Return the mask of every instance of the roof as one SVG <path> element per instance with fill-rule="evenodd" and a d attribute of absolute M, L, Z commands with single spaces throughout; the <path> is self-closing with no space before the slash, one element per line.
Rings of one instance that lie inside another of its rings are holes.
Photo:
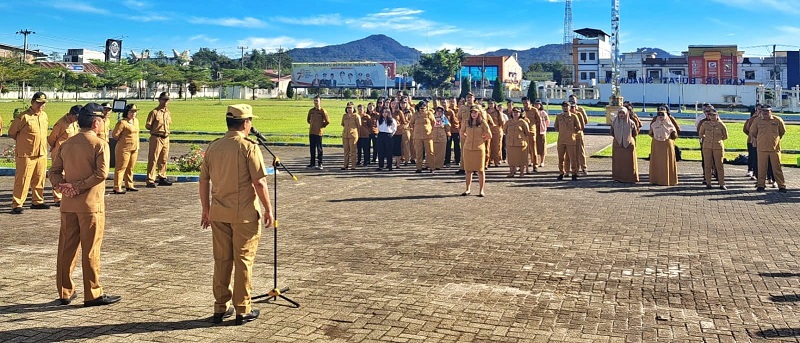
<path fill-rule="evenodd" d="M 611 37 L 610 36 L 610 35 L 601 30 L 597 29 L 587 28 L 581 28 L 583 29 L 574 30 L 573 32 L 577 33 L 585 37 L 590 38 L 594 38 L 598 37 L 602 35 Z"/>
<path fill-rule="evenodd" d="M 101 74 L 105 72 L 104 70 L 91 63 L 85 63 L 63 62 L 37 62 L 37 64 L 43 67 L 48 68 L 65 68 L 69 69 L 67 65 L 83 65 L 83 72 L 91 74 Z"/>
<path fill-rule="evenodd" d="M 18 51 L 16 52 L 23 53 L 23 48 L 15 46 L 4 44 L 0 44 L 0 49 L 5 50 Z M 32 55 L 35 57 L 45 57 L 48 55 L 37 50 L 35 50 L 27 49 L 27 53 Z"/>

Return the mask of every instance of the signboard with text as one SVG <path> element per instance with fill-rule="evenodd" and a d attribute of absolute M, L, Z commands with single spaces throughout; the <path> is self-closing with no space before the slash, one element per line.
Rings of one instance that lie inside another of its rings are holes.
<path fill-rule="evenodd" d="M 294 87 L 303 88 L 381 88 L 385 86 L 394 87 L 395 81 L 396 62 L 331 62 L 327 63 L 292 63 L 292 82 Z"/>

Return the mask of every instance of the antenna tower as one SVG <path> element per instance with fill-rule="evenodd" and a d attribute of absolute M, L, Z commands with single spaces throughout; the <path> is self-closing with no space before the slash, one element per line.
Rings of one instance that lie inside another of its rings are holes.
<path fill-rule="evenodd" d="M 572 69 L 572 46 L 574 34 L 573 33 L 573 22 L 571 0 L 566 0 L 565 3 L 564 31 L 563 41 L 564 51 L 564 63 L 567 68 Z"/>

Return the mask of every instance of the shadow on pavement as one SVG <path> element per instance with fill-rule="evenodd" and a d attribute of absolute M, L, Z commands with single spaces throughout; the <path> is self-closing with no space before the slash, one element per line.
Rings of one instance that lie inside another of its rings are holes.
<path fill-rule="evenodd" d="M 186 330 L 190 330 L 200 328 L 208 328 L 214 326 L 222 326 L 233 325 L 234 321 L 230 320 L 222 324 L 213 324 L 209 318 L 205 318 L 172 322 L 141 322 L 118 324 L 103 324 L 83 326 L 63 327 L 38 327 L 10 330 L 0 332 L 0 341 L 7 341 L 24 337 L 32 338 L 34 335 L 37 342 L 58 342 L 70 340 L 93 339 L 107 335 L 120 334 L 132 334 Z"/>
<path fill-rule="evenodd" d="M 449 194 L 445 195 L 426 195 L 404 196 L 398 196 L 376 197 L 364 197 L 344 199 L 339 199 L 329 200 L 328 202 L 338 203 L 339 202 L 361 202 L 384 201 L 411 200 L 428 199 L 459 197 L 460 194 Z"/>
<path fill-rule="evenodd" d="M 782 295 L 770 296 L 770 301 L 775 302 L 796 302 L 800 301 L 800 295 L 794 294 L 789 294 L 787 295 Z"/>
<path fill-rule="evenodd" d="M 800 328 L 779 328 L 775 329 L 772 329 L 756 331 L 755 336 L 762 338 L 772 338 L 791 337 L 795 337 L 800 336 Z"/>
<path fill-rule="evenodd" d="M 0 305 L 0 314 L 8 314 L 31 313 L 55 311 L 67 310 L 75 308 L 75 305 L 61 305 L 59 299 L 54 300 L 49 302 L 43 303 L 18 304 L 8 305 Z"/>
<path fill-rule="evenodd" d="M 773 273 L 769 273 L 761 272 L 763 273 L 758 273 L 759 276 L 766 277 L 796 277 L 800 276 L 800 273 L 779 272 Z"/>

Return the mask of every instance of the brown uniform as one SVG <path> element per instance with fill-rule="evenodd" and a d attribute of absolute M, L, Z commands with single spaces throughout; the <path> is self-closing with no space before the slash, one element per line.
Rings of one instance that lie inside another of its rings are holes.
<path fill-rule="evenodd" d="M 559 173 L 562 175 L 566 174 L 566 163 L 570 163 L 569 167 L 573 175 L 577 175 L 579 165 L 577 156 L 577 140 L 578 134 L 583 128 L 582 123 L 576 114 L 568 112 L 564 112 L 556 116 L 555 127 L 558 132 L 557 152 L 558 152 Z"/>
<path fill-rule="evenodd" d="M 262 211 L 253 183 L 267 176 L 262 155 L 257 143 L 246 138 L 242 133 L 235 131 L 228 131 L 224 137 L 211 143 L 206 151 L 200 173 L 201 182 L 211 182 L 211 198 L 209 214 L 212 229 L 214 260 L 214 270 L 213 291 L 215 299 L 214 313 L 223 313 L 228 309 L 227 303 L 231 300 L 238 314 L 251 313 L 251 290 L 252 268 L 261 234 L 261 225 Z M 234 280 L 233 291 L 230 286 L 232 271 Z"/>
<path fill-rule="evenodd" d="M 81 246 L 84 290 L 84 301 L 91 301 L 103 295 L 103 289 L 99 282 L 100 270 L 100 252 L 104 234 L 105 218 L 105 182 L 109 169 L 110 152 L 108 144 L 99 138 L 95 132 L 88 129 L 82 129 L 78 134 L 66 140 L 61 146 L 59 152 L 53 158 L 50 176 L 52 185 L 68 183 L 80 192 L 77 196 L 63 198 L 60 209 L 61 221 L 58 250 L 56 283 L 60 299 L 70 299 L 75 289 L 71 276 L 77 261 L 77 249 Z"/>
<path fill-rule="evenodd" d="M 123 119 L 118 122 L 115 127 L 112 135 L 117 141 L 115 148 L 115 160 L 114 185 L 114 189 L 119 190 L 123 188 L 134 188 L 133 177 L 133 171 L 138 153 L 139 145 L 139 122 L 136 117 L 131 119 Z"/>
<path fill-rule="evenodd" d="M 154 184 L 158 179 L 166 179 L 166 167 L 169 154 L 170 143 L 169 138 L 171 122 L 171 112 L 166 108 L 161 109 L 155 108 L 148 115 L 145 126 L 150 132 L 147 173 L 147 184 Z"/>
<path fill-rule="evenodd" d="M 343 130 L 342 134 L 344 153 L 344 160 L 343 169 L 354 168 L 356 164 L 357 154 L 357 143 L 359 136 L 359 128 L 361 125 L 361 120 L 358 114 L 354 113 L 352 114 L 344 114 L 341 123 Z"/>
<path fill-rule="evenodd" d="M 97 135 L 100 139 L 105 141 L 108 142 L 109 140 L 110 124 L 110 120 L 108 117 L 104 117 L 103 120 L 103 130 Z"/>
<path fill-rule="evenodd" d="M 528 109 L 523 108 L 525 120 L 526 120 L 529 127 L 528 144 L 529 163 L 536 165 L 537 157 L 536 141 L 538 128 L 539 114 L 539 110 L 534 107 L 529 107 Z"/>
<path fill-rule="evenodd" d="M 435 120 L 432 131 L 433 147 L 434 155 L 432 168 L 438 170 L 444 167 L 445 152 L 448 139 L 451 134 L 451 124 L 445 124 L 446 114 L 438 118 L 434 115 Z"/>
<path fill-rule="evenodd" d="M 711 185 L 712 169 L 716 169 L 716 173 L 720 186 L 725 186 L 723 161 L 724 153 L 724 142 L 728 137 L 727 128 L 720 120 L 715 121 L 707 120 L 700 125 L 698 132 L 699 136 L 703 138 L 702 145 L 702 153 L 704 157 L 704 174 L 706 185 Z"/>
<path fill-rule="evenodd" d="M 69 138 L 77 134 L 80 130 L 76 119 L 75 121 L 69 122 L 68 114 L 65 115 L 57 121 L 47 139 L 49 145 L 51 149 L 51 158 L 54 158 L 58 154 L 61 144 Z M 55 203 L 60 203 L 62 196 L 62 194 L 53 187 L 52 191 Z M 77 116 L 73 116 L 73 118 L 77 118 Z"/>
<path fill-rule="evenodd" d="M 29 188 L 32 190 L 32 204 L 44 204 L 43 194 L 47 163 L 47 142 L 48 120 L 47 114 L 43 111 L 34 114 L 30 108 L 20 113 L 19 117 L 14 119 L 8 130 L 8 136 L 15 140 L 15 154 L 16 170 L 12 200 L 12 208 L 22 207 L 27 197 Z"/>
<path fill-rule="evenodd" d="M 484 121 L 480 126 L 474 127 L 470 127 L 467 122 L 462 122 L 461 134 L 463 145 L 463 154 L 462 165 L 466 172 L 482 171 L 485 170 L 486 147 L 484 135 L 485 136 L 491 135 L 491 131 L 488 125 Z"/>
<path fill-rule="evenodd" d="M 492 125 L 491 127 L 492 137 L 489 148 L 489 162 L 492 162 L 498 166 L 502 158 L 503 127 L 505 122 L 501 113 L 495 109 L 491 109 L 486 112 L 492 119 Z"/>
<path fill-rule="evenodd" d="M 434 151 L 432 131 L 435 119 L 432 113 L 428 111 L 418 111 L 412 114 L 409 124 L 413 129 L 413 139 L 415 154 L 416 169 L 420 171 L 423 167 L 423 151 L 424 151 L 428 160 L 426 165 L 430 168 L 433 168 Z"/>
<path fill-rule="evenodd" d="M 410 145 L 410 135 L 411 133 L 408 127 L 408 115 L 402 110 L 399 109 L 393 113 L 393 117 L 397 122 L 397 129 L 394 136 L 401 136 L 401 147 L 400 151 L 401 160 L 405 162 L 409 162 L 411 158 Z"/>
<path fill-rule="evenodd" d="M 581 123 L 581 130 L 577 133 L 576 140 L 577 138 L 576 147 L 576 156 L 578 159 L 578 165 L 582 171 L 586 171 L 587 167 L 587 156 L 585 148 L 584 135 L 583 129 L 585 128 L 588 122 L 588 117 L 584 108 L 580 106 L 576 106 L 576 114 Z"/>
<path fill-rule="evenodd" d="M 527 153 L 529 141 L 528 137 L 530 133 L 528 124 L 525 120 L 512 118 L 505 123 L 504 128 L 505 137 L 507 149 L 507 162 L 510 167 L 525 167 L 528 163 L 528 153 Z"/>
<path fill-rule="evenodd" d="M 778 184 L 778 187 L 782 189 L 786 187 L 781 165 L 781 149 L 780 142 L 782 137 L 786 132 L 784 123 L 782 119 L 776 116 L 772 116 L 768 119 L 758 119 L 753 122 L 750 127 L 750 133 L 756 141 L 756 146 L 758 153 L 758 176 L 757 187 L 765 187 L 767 170 L 767 164 L 771 165 L 775 180 Z"/>

